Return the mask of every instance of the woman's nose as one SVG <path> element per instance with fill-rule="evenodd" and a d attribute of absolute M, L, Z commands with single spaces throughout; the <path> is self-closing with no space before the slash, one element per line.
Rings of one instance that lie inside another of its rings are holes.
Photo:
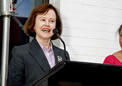
<path fill-rule="evenodd" d="M 49 26 L 49 22 L 48 20 L 44 23 Z"/>

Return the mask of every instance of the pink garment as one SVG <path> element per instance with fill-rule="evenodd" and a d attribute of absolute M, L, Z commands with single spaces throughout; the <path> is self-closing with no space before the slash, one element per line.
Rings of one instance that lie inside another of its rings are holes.
<path fill-rule="evenodd" d="M 104 61 L 104 64 L 109 64 L 118 65 L 122 65 L 122 62 L 118 61 L 120 60 L 118 59 L 113 55 L 110 55 L 106 57 Z"/>
<path fill-rule="evenodd" d="M 55 66 L 56 65 L 55 60 L 54 53 L 53 50 L 52 45 L 51 43 L 51 48 L 49 49 L 40 44 L 39 44 L 43 51 L 46 57 L 51 68 Z M 39 43 L 39 42 L 38 41 L 38 43 Z"/>
<path fill-rule="evenodd" d="M 44 54 L 45 52 L 46 57 L 51 68 L 55 66 L 55 59 L 54 54 L 52 46 L 51 49 L 49 49 L 43 46 L 43 49 L 42 47 Z"/>

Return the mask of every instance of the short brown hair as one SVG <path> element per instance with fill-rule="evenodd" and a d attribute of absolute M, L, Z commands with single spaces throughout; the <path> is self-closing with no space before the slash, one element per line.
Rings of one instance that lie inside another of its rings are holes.
<path fill-rule="evenodd" d="M 24 27 L 24 31 L 26 34 L 26 35 L 34 37 L 36 36 L 36 34 L 34 30 L 35 20 L 37 15 L 39 14 L 43 14 L 48 12 L 50 8 L 51 9 L 54 10 L 56 14 L 56 27 L 58 30 L 60 36 L 62 32 L 62 22 L 59 14 L 56 8 L 52 5 L 48 3 L 44 4 L 42 4 L 33 9 L 30 15 L 25 23 Z M 53 35 L 51 39 L 54 40 L 58 38 L 58 36 L 57 35 Z"/>

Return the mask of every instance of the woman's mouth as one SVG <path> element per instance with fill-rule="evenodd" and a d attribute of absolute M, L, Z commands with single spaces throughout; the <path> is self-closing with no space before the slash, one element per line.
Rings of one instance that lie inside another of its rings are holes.
<path fill-rule="evenodd" d="M 49 29 L 42 29 L 43 32 L 49 33 L 51 30 Z"/>

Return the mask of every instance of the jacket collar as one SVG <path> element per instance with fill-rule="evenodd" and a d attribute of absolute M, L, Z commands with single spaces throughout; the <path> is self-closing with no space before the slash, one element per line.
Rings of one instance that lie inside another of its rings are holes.
<path fill-rule="evenodd" d="M 36 39 L 33 39 L 31 43 L 30 44 L 30 53 L 35 60 L 46 73 L 50 68 L 50 67 L 45 55 L 44 54 L 43 50 L 41 49 L 39 44 L 38 43 Z"/>
<path fill-rule="evenodd" d="M 42 49 L 38 43 L 36 39 L 33 39 L 30 44 L 30 53 L 35 60 L 46 73 L 48 70 L 50 70 L 50 67 L 45 55 Z M 57 50 L 57 47 L 53 45 L 53 44 L 52 42 L 52 46 L 54 53 L 55 61 L 57 65 L 60 61 L 59 62 L 60 59 L 63 60 L 63 58 L 61 56 L 61 52 L 58 48 Z M 59 57 L 60 57 L 60 58 L 59 58 Z"/>

